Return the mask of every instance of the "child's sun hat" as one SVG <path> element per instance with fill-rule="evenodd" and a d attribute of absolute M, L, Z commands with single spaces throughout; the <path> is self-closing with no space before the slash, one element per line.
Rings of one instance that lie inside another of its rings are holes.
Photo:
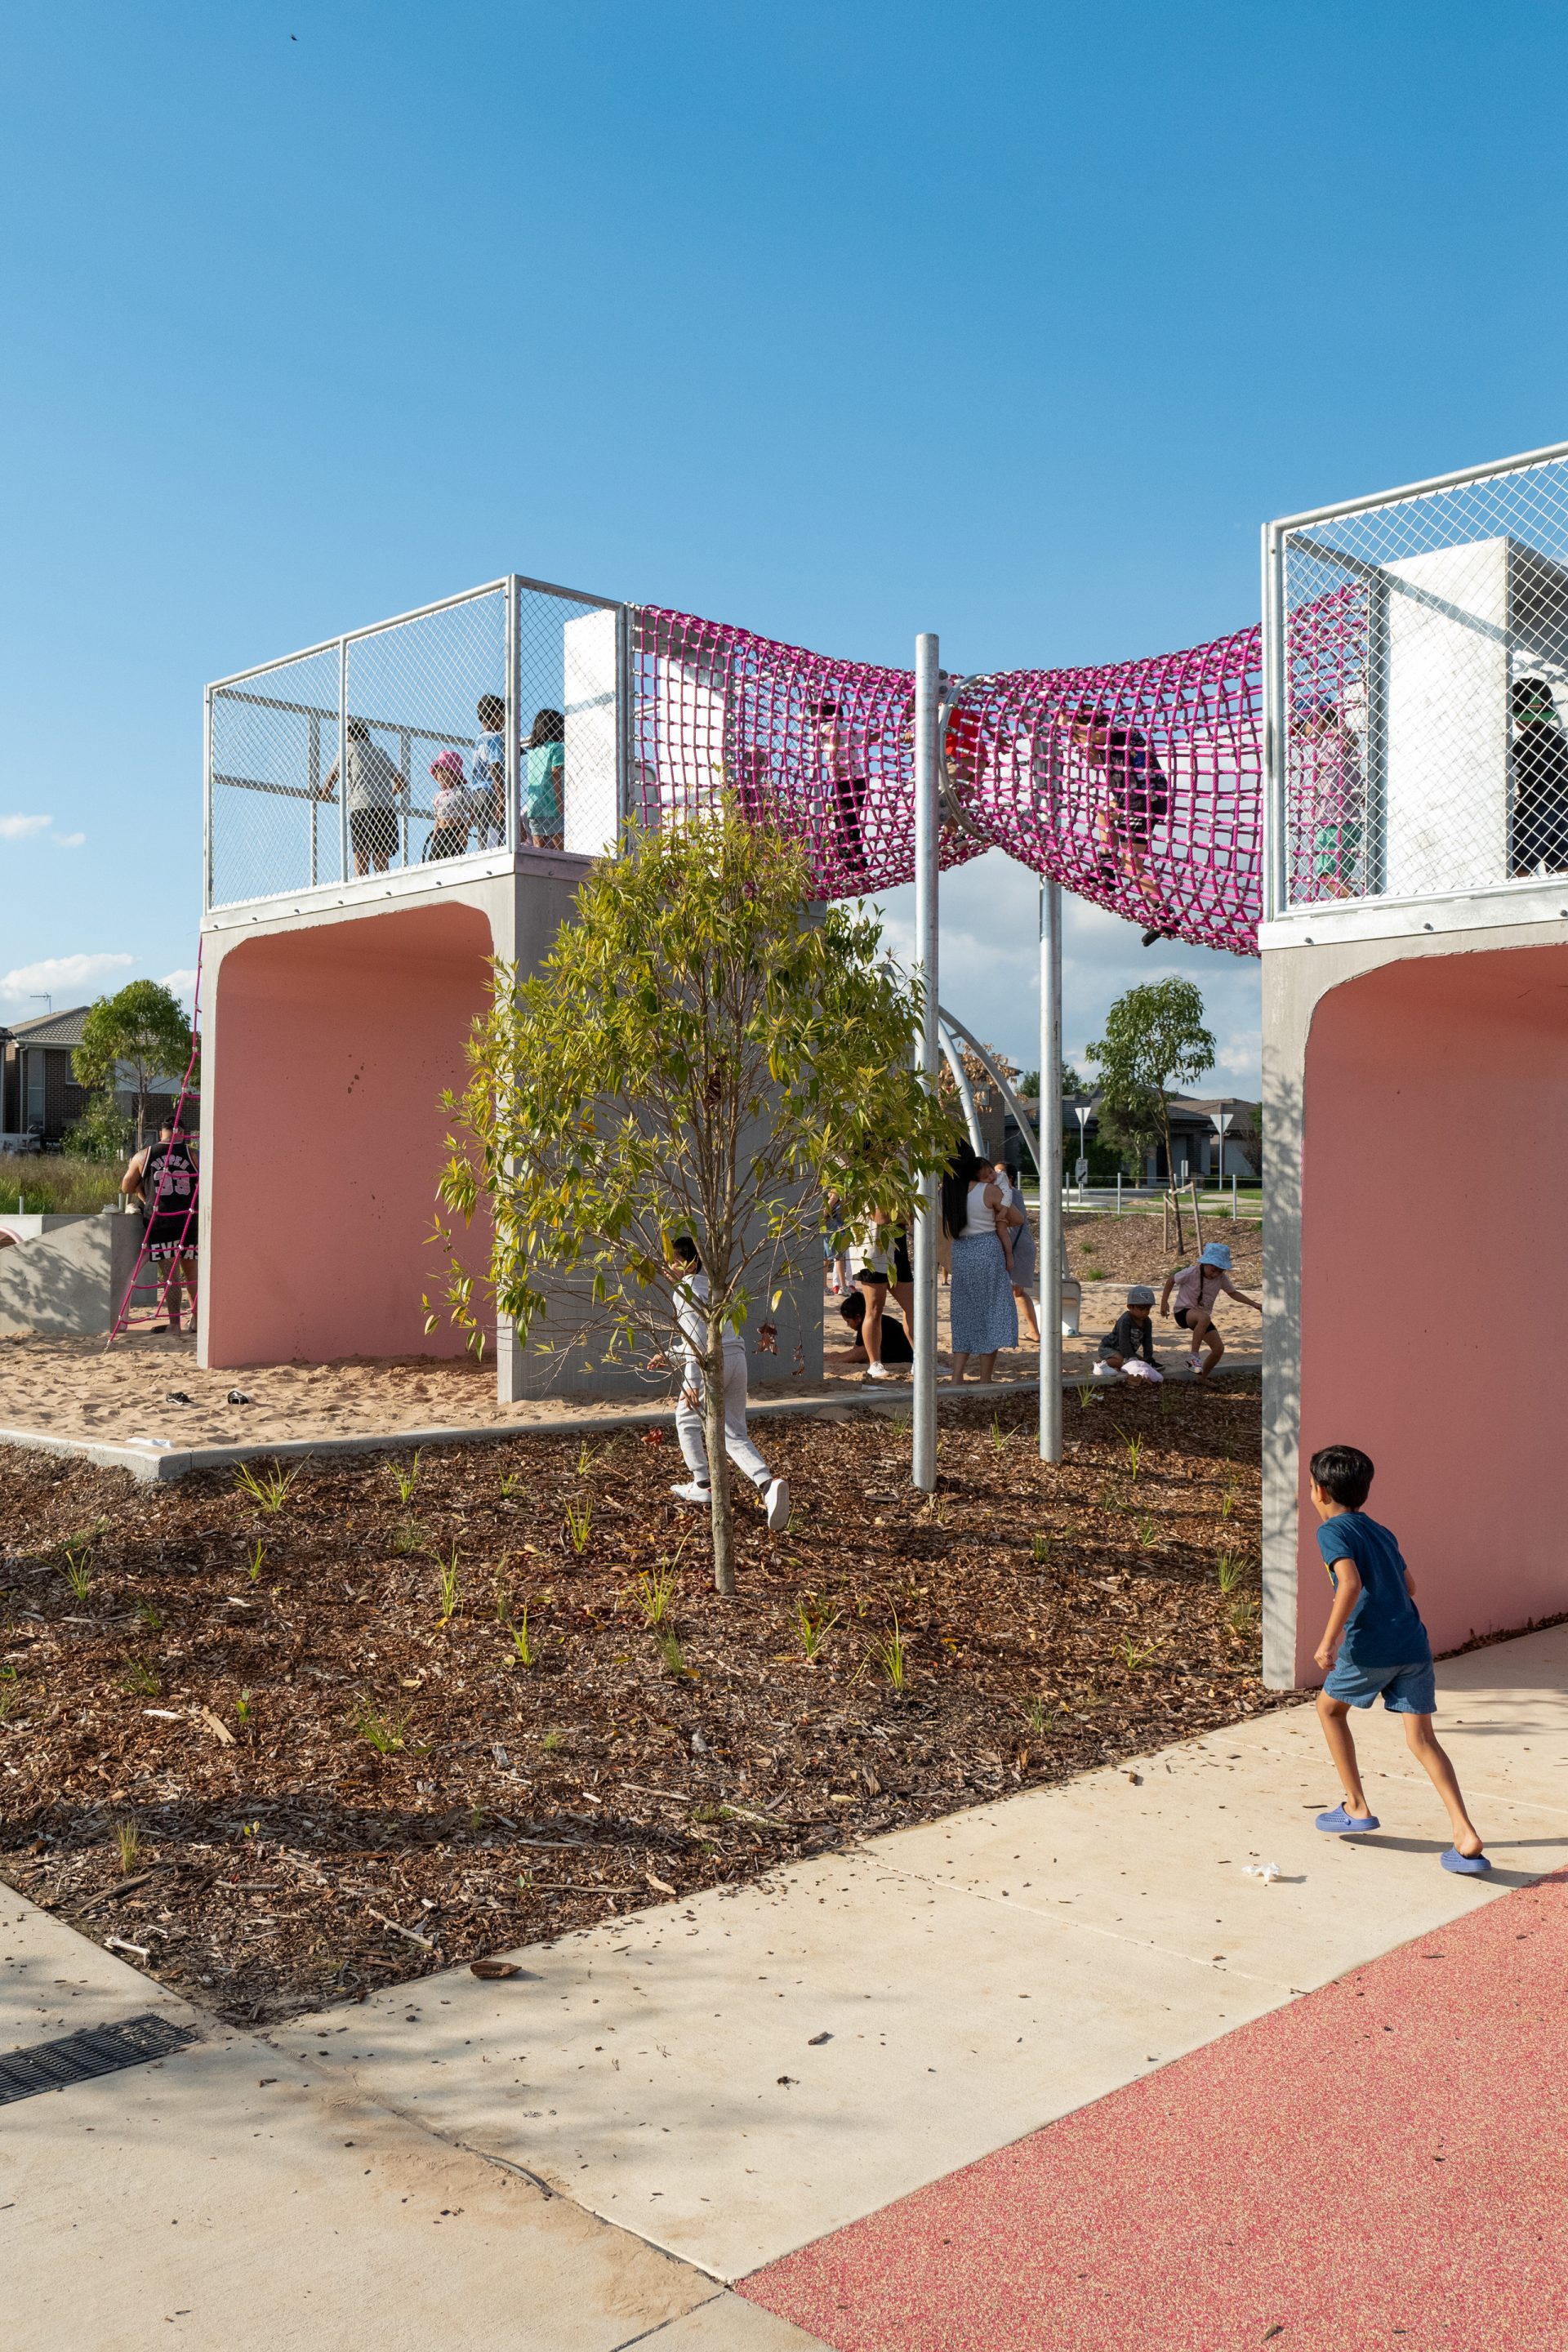
<path fill-rule="evenodd" d="M 430 765 L 429 773 L 437 780 L 449 779 L 460 783 L 465 780 L 461 755 L 456 750 L 448 750 L 440 753 Z"/>
<path fill-rule="evenodd" d="M 1153 1306 L 1154 1293 L 1152 1287 L 1142 1285 L 1132 1285 L 1126 1293 L 1126 1302 L 1129 1307 Z"/>
<path fill-rule="evenodd" d="M 1230 1270 L 1232 1264 L 1231 1250 L 1224 1243 L 1211 1243 L 1203 1248 L 1201 1264 L 1226 1270 Z"/>

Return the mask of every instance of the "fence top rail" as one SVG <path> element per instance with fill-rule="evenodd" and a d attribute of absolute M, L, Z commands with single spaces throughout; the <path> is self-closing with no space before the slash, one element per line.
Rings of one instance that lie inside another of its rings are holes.
<path fill-rule="evenodd" d="M 1464 467 L 1421 481 L 1326 505 L 1276 520 L 1265 527 L 1271 540 L 1311 524 L 1361 512 L 1543 465 L 1568 457 L 1568 441 L 1479 465 Z"/>
<path fill-rule="evenodd" d="M 473 747 L 477 739 L 470 734 L 455 733 L 425 727 L 405 719 L 378 718 L 354 709 L 347 715 L 374 730 L 453 746 Z M 324 706 L 248 692 L 229 692 L 226 688 L 224 698 L 226 702 L 268 709 L 329 721 L 335 730 L 338 721 L 337 704 Z"/>
<path fill-rule="evenodd" d="M 401 625 L 506 590 L 510 585 L 599 609 L 620 610 L 626 601 L 520 574 L 510 574 L 354 629 L 335 632 L 326 639 L 210 681 L 205 691 L 211 696 L 277 669 L 335 650 L 341 646 L 363 640 Z"/>

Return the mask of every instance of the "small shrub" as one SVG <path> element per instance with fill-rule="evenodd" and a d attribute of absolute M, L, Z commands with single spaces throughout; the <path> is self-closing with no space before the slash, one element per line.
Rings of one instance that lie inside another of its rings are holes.
<path fill-rule="evenodd" d="M 795 1621 L 804 1657 L 808 1663 L 814 1662 L 820 1654 L 826 1637 L 838 1620 L 840 1612 L 837 1610 L 814 1616 L 807 1603 L 802 1601 L 796 1602 L 794 1612 Z"/>
<path fill-rule="evenodd" d="M 236 1471 L 236 1485 L 261 1511 L 273 1516 L 280 1514 L 303 1464 L 296 1463 L 285 1473 L 276 1461 L 265 1474 L 258 1475 L 249 1463 L 238 1465 Z"/>
<path fill-rule="evenodd" d="M 398 1493 L 400 1502 L 405 1509 L 409 1504 L 417 1481 L 419 1454 L 416 1448 L 406 1469 L 395 1464 L 388 1465 Z"/>
<path fill-rule="evenodd" d="M 1141 1643 L 1128 1637 L 1113 1644 L 1115 1654 L 1131 1673 L 1146 1669 L 1152 1664 L 1161 1645 L 1157 1641 Z"/>
<path fill-rule="evenodd" d="M 1118 1425 L 1116 1433 L 1121 1441 L 1129 1466 L 1130 1476 L 1134 1483 L 1139 1475 L 1144 1441 L 1140 1433 L 1128 1433 Z"/>
<path fill-rule="evenodd" d="M 68 1584 L 72 1594 L 79 1602 L 85 1602 L 91 1586 L 90 1552 L 84 1547 L 80 1549 L 70 1549 L 67 1550 L 65 1572 Z"/>
<path fill-rule="evenodd" d="M 668 1565 L 662 1565 L 656 1573 L 641 1572 L 637 1584 L 637 1602 L 645 1625 L 654 1629 L 665 1622 L 670 1613 L 677 1590 L 677 1581 L 672 1570 Z"/>
<path fill-rule="evenodd" d="M 348 1718 L 349 1727 L 363 1739 L 379 1755 L 384 1756 L 405 1749 L 410 1709 L 405 1706 L 395 1715 L 380 1712 L 365 1699 L 360 1698 Z"/>
<path fill-rule="evenodd" d="M 454 1538 L 449 1560 L 437 1559 L 437 1595 L 440 1612 L 437 1623 L 443 1627 L 449 1622 L 458 1607 L 461 1596 L 458 1565 L 459 1553 L 458 1543 Z"/>
<path fill-rule="evenodd" d="M 659 1632 L 658 1644 L 662 1663 L 668 1672 L 677 1676 L 692 1677 L 693 1671 L 684 1659 L 678 1636 L 672 1627 L 666 1626 Z"/>
<path fill-rule="evenodd" d="M 510 1628 L 514 1653 L 518 1663 L 526 1669 L 531 1669 L 538 1664 L 539 1654 L 537 1647 L 531 1643 L 528 1631 L 528 1612 L 526 1606 L 522 1611 L 520 1622 Z"/>
<path fill-rule="evenodd" d="M 427 1529 L 418 1520 L 406 1520 L 399 1523 L 394 1533 L 393 1549 L 396 1554 L 405 1555 L 420 1552 L 428 1548 L 429 1538 Z"/>
<path fill-rule="evenodd" d="M 1146 1550 L 1152 1548 L 1156 1540 L 1156 1528 L 1154 1520 L 1151 1515 L 1143 1514 L 1138 1521 L 1137 1538 L 1140 1549 Z"/>
<path fill-rule="evenodd" d="M 521 1498 L 524 1492 L 521 1474 L 503 1475 L 499 1482 L 501 1499 L 509 1501 Z"/>
<path fill-rule="evenodd" d="M 1245 1571 L 1246 1562 L 1241 1554 L 1223 1549 L 1217 1556 L 1215 1564 L 1218 1585 L 1221 1595 L 1227 1595 L 1236 1590 Z"/>
<path fill-rule="evenodd" d="M 870 1655 L 896 1693 L 902 1695 L 912 1678 L 907 1643 L 902 1635 L 895 1611 L 891 1632 L 873 1643 Z"/>

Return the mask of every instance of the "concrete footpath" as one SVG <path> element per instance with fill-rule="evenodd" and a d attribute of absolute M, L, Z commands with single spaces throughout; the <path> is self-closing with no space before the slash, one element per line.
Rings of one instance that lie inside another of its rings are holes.
<path fill-rule="evenodd" d="M 199 2049 L 0 2113 L 0 2252 L 19 2339 L 46 2348 L 167 2343 L 171 2323 L 208 2347 L 266 2332 L 281 2346 L 504 2343 L 539 2352 L 629 2345 L 873 2347 L 962 2345 L 1215 2347 L 1260 2339 L 1247 2313 L 1205 2314 L 1193 2280 L 1247 2272 L 1251 2220 L 1278 2207 L 1272 2174 L 1233 2162 L 1205 2183 L 1205 2142 L 1252 2083 L 1268 2098 L 1270 2034 L 1334 2050 L 1301 2024 L 1369 1967 L 1393 1970 L 1381 2015 L 1396 2021 L 1436 1970 L 1397 1949 L 1450 1929 L 1504 1982 L 1541 1924 L 1497 1925 L 1542 1874 L 1568 1866 L 1568 1628 L 1556 1628 L 1442 1664 L 1440 1725 L 1498 1867 L 1482 1882 L 1442 1873 L 1443 1817 L 1390 1717 L 1357 1718 L 1378 1833 L 1348 1843 L 1320 1838 L 1310 1818 L 1335 1792 L 1310 1707 L 1292 1708 L 1058 1787 L 1035 1790 L 728 1892 L 718 1890 L 517 1954 L 525 1973 L 489 1984 L 458 1970 L 258 2036 L 207 2030 Z M 1076 2245 L 1102 2248 L 1138 2198 L 1140 2151 L 1159 2148 L 1161 2211 L 1180 2233 L 1191 2176 L 1226 2220 L 1192 2278 L 1174 2263 L 1160 2322 L 1107 2334 L 1118 2289 L 1078 2258 L 1042 2287 L 1035 2257 L 1059 2234 L 1064 2134 L 1078 2134 Z M 166 1994 L 12 1896 L 2 1905 L 0 2047 L 114 2014 L 176 2007 Z M 1423 2116 L 1464 2113 L 1464 2032 L 1427 2035 Z M 1012 2234 L 997 2233 L 992 2168 L 1025 2165 L 1005 2189 Z M 1383 2175 L 1378 2210 L 1395 2252 L 1402 2203 Z M 1405 2271 L 1439 2258 L 1412 2221 Z M 1412 2105 L 1404 2084 L 1383 2086 L 1390 2116 Z M 1125 2129 L 1102 2122 L 1142 2101 Z"/>

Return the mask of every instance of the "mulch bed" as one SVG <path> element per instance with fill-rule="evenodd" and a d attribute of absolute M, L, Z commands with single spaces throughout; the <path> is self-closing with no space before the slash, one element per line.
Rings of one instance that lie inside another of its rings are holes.
<path fill-rule="evenodd" d="M 675 1896 L 1190 1736 L 1284 1702 L 1258 1682 L 1259 1402 L 1256 1383 L 1067 1400 L 1068 1460 L 1049 1469 L 1037 1460 L 1032 1398 L 944 1408 L 934 1505 L 910 1488 L 908 1423 L 873 1412 L 758 1423 L 763 1444 L 798 1498 L 791 1532 L 770 1538 L 746 1487 L 739 1502 L 741 1598 L 726 1604 L 710 1591 L 705 1524 L 671 1502 L 676 1447 L 624 1431 L 597 1444 L 543 1438 L 426 1453 L 405 1498 L 386 1456 L 300 1469 L 274 1512 L 216 1473 L 161 1488 L 38 1453 L 0 1452 L 8 1506 L 0 1570 L 0 1872 L 24 1893 L 233 2022 L 274 2019 Z"/>
<path fill-rule="evenodd" d="M 1080 1279 L 1108 1278 L 1119 1282 L 1161 1284 L 1166 1273 L 1194 1261 L 1199 1255 L 1189 1213 L 1184 1218 L 1185 1248 L 1177 1249 L 1173 1219 L 1167 1246 L 1160 1216 L 1140 1214 L 1068 1214 L 1064 1220 L 1070 1269 Z M 1260 1233 L 1257 1223 L 1205 1217 L 1204 1232 L 1205 1242 L 1223 1241 L 1233 1252 L 1233 1278 L 1239 1288 L 1258 1295 L 1262 1277 Z"/>

